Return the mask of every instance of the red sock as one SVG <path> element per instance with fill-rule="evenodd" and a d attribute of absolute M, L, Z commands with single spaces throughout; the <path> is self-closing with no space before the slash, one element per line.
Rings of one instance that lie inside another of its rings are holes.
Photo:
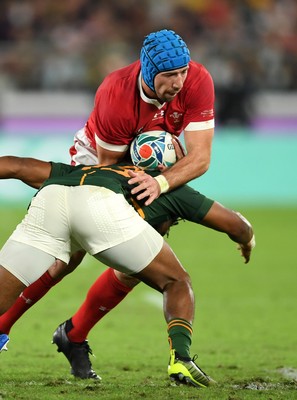
<path fill-rule="evenodd" d="M 9 334 L 11 328 L 18 319 L 41 298 L 55 285 L 61 280 L 59 279 L 53 279 L 47 271 L 41 277 L 23 291 L 15 302 L 4 314 L 0 316 L 0 332 L 4 333 Z"/>
<path fill-rule="evenodd" d="M 111 310 L 123 300 L 132 289 L 121 283 L 115 275 L 113 269 L 110 268 L 103 272 L 91 287 L 88 292 L 86 299 L 82 305 L 72 318 L 73 327 L 67 334 L 70 341 L 77 342 L 82 342 L 86 339 L 89 332 L 95 324 Z"/>

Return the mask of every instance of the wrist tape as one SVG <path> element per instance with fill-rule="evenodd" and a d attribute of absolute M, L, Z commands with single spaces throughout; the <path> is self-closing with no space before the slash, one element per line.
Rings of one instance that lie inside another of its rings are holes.
<path fill-rule="evenodd" d="M 158 183 L 159 185 L 161 190 L 161 194 L 164 193 L 166 193 L 169 189 L 169 184 L 167 180 L 164 175 L 159 175 L 154 178 Z"/>

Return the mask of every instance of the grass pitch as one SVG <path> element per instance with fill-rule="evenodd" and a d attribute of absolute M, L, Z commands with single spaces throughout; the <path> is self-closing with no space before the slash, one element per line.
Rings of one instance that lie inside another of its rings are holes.
<path fill-rule="evenodd" d="M 168 350 L 166 328 L 161 309 L 162 296 L 141 284 L 112 312 L 103 319 L 90 333 L 89 342 L 97 358 L 92 358 L 93 367 L 102 378 L 102 383 L 77 380 L 70 375 L 68 362 L 51 343 L 52 334 L 58 325 L 73 314 L 84 298 L 88 288 L 105 267 L 88 256 L 79 268 L 55 287 L 17 322 L 10 333 L 9 351 L 1 353 L 0 399 L 39 400 L 66 398 L 70 400 L 93 399 L 152 399 L 156 400 L 207 399 L 237 400 L 242 399 L 297 399 L 297 378 L 296 257 L 295 253 L 297 212 L 294 208 L 249 209 L 237 208 L 254 224 L 257 245 L 250 263 L 245 265 L 234 244 L 223 234 L 188 223 L 182 223 L 172 229 L 168 240 L 185 267 L 191 274 L 196 297 L 196 313 L 192 349 L 192 354 L 199 353 L 198 364 L 217 381 L 218 385 L 212 388 L 198 390 L 191 387 L 172 387 L 167 377 Z M 25 208 L 13 209 L 2 206 L 0 210 L 1 223 L 0 242 L 1 246 L 24 213 Z"/>

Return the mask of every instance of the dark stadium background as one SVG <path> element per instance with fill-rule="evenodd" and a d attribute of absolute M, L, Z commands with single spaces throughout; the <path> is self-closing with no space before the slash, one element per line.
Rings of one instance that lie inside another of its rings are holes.
<path fill-rule="evenodd" d="M 164 27 L 176 30 L 188 42 L 192 58 L 204 64 L 212 73 L 216 90 L 216 131 L 211 168 L 204 177 L 194 183 L 195 187 L 223 201 L 250 204 L 296 204 L 297 196 L 296 174 L 297 126 L 297 3 L 293 0 L 189 0 L 161 1 L 147 0 L 108 1 L 74 0 L 65 2 L 37 0 L 19 1 L 7 0 L 0 3 L 0 142 L 1 154 L 18 154 L 69 162 L 68 152 L 74 133 L 84 125 L 92 106 L 94 93 L 104 76 L 111 71 L 137 59 L 143 38 L 147 33 Z M 18 201 L 32 194 L 21 185 L 10 183 L 12 190 L 0 183 L 0 197 L 2 201 Z"/>
<path fill-rule="evenodd" d="M 199 354 L 199 364 L 219 382 L 218 386 L 198 393 L 195 388 L 169 386 L 166 369 L 168 358 L 167 336 L 161 311 L 162 296 L 141 284 L 123 303 L 92 330 L 88 339 L 97 358 L 92 358 L 93 367 L 103 378 L 102 385 L 76 381 L 70 376 L 68 362 L 51 344 L 52 334 L 58 325 L 76 311 L 91 284 L 105 268 L 88 256 L 77 270 L 54 288 L 16 323 L 10 334 L 9 351 L 1 354 L 1 375 L 0 398 L 30 400 L 67 398 L 71 400 L 92 399 L 191 399 L 200 397 L 206 400 L 221 399 L 296 399 L 297 365 L 296 348 L 296 242 L 297 190 L 297 0 L 0 0 L 0 155 L 20 155 L 69 163 L 68 150 L 72 143 L 74 133 L 83 126 L 91 110 L 96 89 L 107 73 L 137 59 L 144 36 L 149 32 L 163 28 L 172 28 L 184 38 L 190 47 L 192 58 L 204 64 L 212 73 L 216 90 L 216 130 L 210 169 L 204 176 L 191 183 L 205 194 L 243 213 L 254 225 L 257 244 L 249 264 L 245 265 L 234 244 L 223 234 L 183 222 L 171 230 L 168 241 L 191 276 L 197 301 L 197 314 L 194 326 L 193 351 Z M 0 181 L 0 240 L 2 245 L 23 216 L 34 191 L 20 182 Z"/>

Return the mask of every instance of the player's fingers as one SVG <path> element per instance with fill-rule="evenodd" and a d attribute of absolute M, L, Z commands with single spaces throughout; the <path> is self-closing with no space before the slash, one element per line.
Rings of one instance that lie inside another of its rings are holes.
<path fill-rule="evenodd" d="M 249 262 L 251 253 L 251 250 L 245 250 L 241 252 L 243 253 L 242 254 L 245 260 L 246 265 L 248 262 Z"/>
<path fill-rule="evenodd" d="M 243 254 L 243 256 L 245 260 L 245 264 L 247 264 L 249 262 L 250 258 L 250 254 Z"/>
<path fill-rule="evenodd" d="M 152 191 L 150 192 L 148 197 L 146 201 L 145 200 L 145 205 L 147 206 L 151 204 L 155 199 L 159 197 L 159 193 L 156 189 L 155 191 Z"/>
<path fill-rule="evenodd" d="M 135 184 L 140 183 L 142 181 L 141 177 L 139 177 L 138 175 L 128 180 L 128 184 L 132 185 Z"/>
<path fill-rule="evenodd" d="M 243 245 L 238 244 L 237 249 L 240 251 L 241 255 L 244 259 L 245 264 L 247 264 L 249 262 L 251 253 L 251 249 L 244 248 Z"/>
<path fill-rule="evenodd" d="M 148 196 L 150 197 L 145 201 L 145 206 L 148 206 L 154 201 L 156 197 L 152 196 Z"/>
<path fill-rule="evenodd" d="M 147 183 L 147 179 L 143 178 L 139 176 L 136 176 L 136 177 L 129 179 L 128 183 L 131 185 L 136 185 L 141 186 L 142 189 L 144 189 L 148 186 Z"/>
<path fill-rule="evenodd" d="M 165 171 L 165 170 L 168 168 L 163 165 L 164 164 L 159 164 L 161 165 L 158 165 L 158 169 L 161 173 Z"/>
<path fill-rule="evenodd" d="M 146 184 L 144 183 L 140 183 L 142 184 L 139 184 L 132 189 L 131 188 L 131 192 L 132 194 L 136 194 L 138 193 L 146 190 L 147 188 Z"/>
<path fill-rule="evenodd" d="M 137 195 L 137 200 L 141 200 L 146 199 L 145 204 L 146 205 L 150 204 L 152 201 L 158 197 L 158 194 L 154 192 L 153 193 L 150 189 L 146 189 Z"/>
<path fill-rule="evenodd" d="M 137 173 L 131 170 L 128 170 L 128 175 L 133 178 L 134 177 L 138 176 L 137 175 Z"/>
<path fill-rule="evenodd" d="M 143 173 L 133 173 L 133 171 L 131 171 L 131 174 L 129 173 L 130 176 L 132 176 L 132 178 L 128 180 L 128 184 L 134 185 L 132 184 L 138 184 L 140 185 L 141 183 L 153 181 L 154 179 L 153 177 L 147 174 L 142 172 Z"/>
<path fill-rule="evenodd" d="M 128 171 L 128 175 L 131 177 L 145 176 L 145 172 L 142 170 L 140 170 L 136 172 L 133 170 L 129 169 Z"/>
<path fill-rule="evenodd" d="M 178 160 L 184 157 L 186 153 L 184 148 L 183 147 L 183 146 L 179 140 L 176 136 L 173 136 L 172 139 L 172 143 L 174 147 L 177 159 Z"/>
<path fill-rule="evenodd" d="M 150 196 L 149 192 L 147 190 L 145 191 L 144 191 L 137 195 L 137 200 L 141 200 L 145 199 L 145 198 Z"/>
<path fill-rule="evenodd" d="M 148 184 L 148 186 L 144 188 L 143 189 L 137 196 L 137 199 L 140 200 L 145 199 L 147 196 L 148 198 L 145 204 L 146 205 L 150 204 L 153 200 L 159 197 L 160 193 L 159 187 L 156 185 Z"/>

